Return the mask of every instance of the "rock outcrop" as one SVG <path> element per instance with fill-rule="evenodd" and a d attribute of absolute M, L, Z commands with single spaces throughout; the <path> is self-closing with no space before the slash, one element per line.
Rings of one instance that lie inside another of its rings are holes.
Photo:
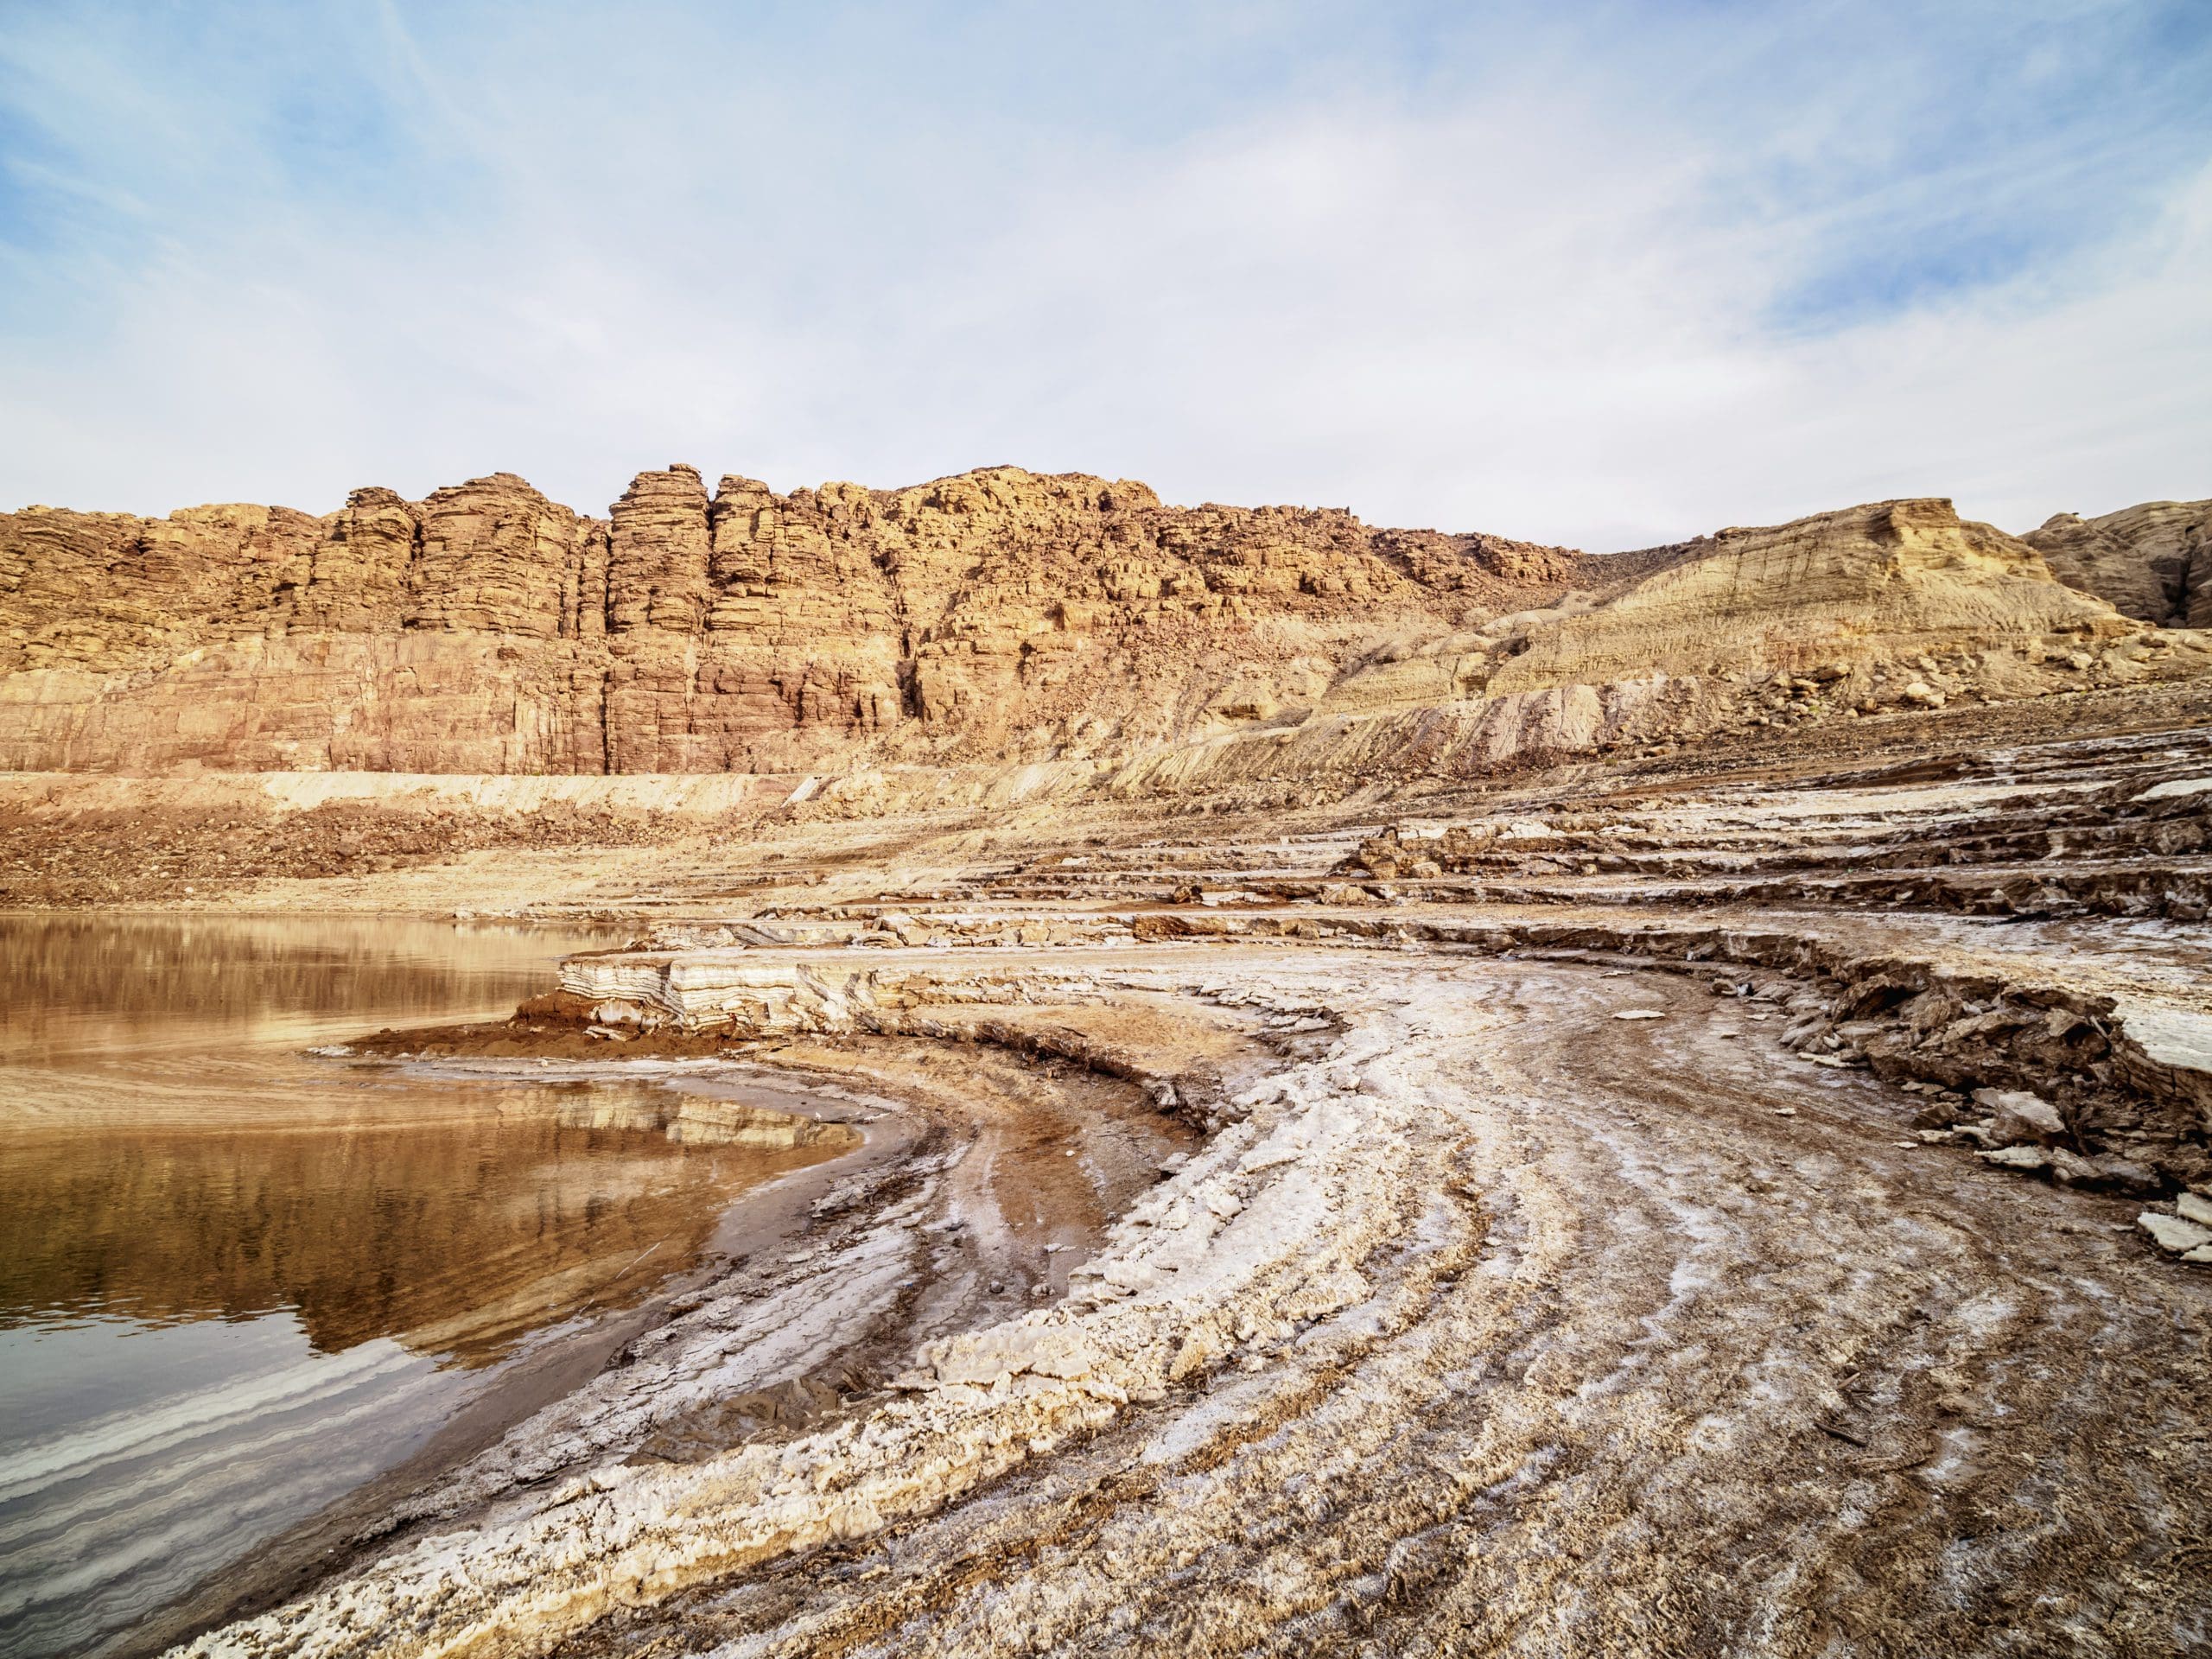
<path fill-rule="evenodd" d="M 427 773 L 842 772 L 874 767 L 1048 762 L 1120 771 L 1116 786 L 1149 791 L 1214 775 L 1292 777 L 1438 765 L 1471 772 L 1630 742 L 1694 739 L 1765 719 L 1972 696 L 2029 696 L 2082 680 L 2194 673 L 2204 665 L 2188 651 L 2114 668 L 2110 654 L 2151 622 L 2196 620 L 2201 508 L 2144 507 L 2082 527 L 2089 552 L 2052 543 L 2063 572 L 2093 571 L 2120 607 L 2054 579 L 2035 545 L 1960 519 L 1944 500 L 1891 502 L 1634 554 L 1596 556 L 1485 536 L 1372 529 L 1341 510 L 1166 506 L 1142 484 L 993 467 L 896 492 L 835 483 L 785 495 L 734 474 L 710 493 L 695 467 L 641 474 L 604 521 L 580 516 L 505 473 L 435 492 L 422 503 L 365 488 L 326 518 L 252 505 L 190 508 L 161 521 L 35 507 L 0 517 L 0 769 L 119 772 L 356 770 Z M 1819 671 L 1825 699 L 1790 701 L 1793 678 Z M 2150 590 L 2183 594 L 2153 617 Z"/>
<path fill-rule="evenodd" d="M 2212 501 L 2146 503 L 2088 520 L 2069 512 L 2056 515 L 2022 539 L 2040 551 L 2061 582 L 2108 601 L 2124 614 L 2164 627 L 2212 628 Z"/>
<path fill-rule="evenodd" d="M 330 769 L 498 772 L 699 772 L 804 770 L 870 744 L 891 759 L 1051 754 L 1075 731 L 1166 739 L 1248 659 L 1271 663 L 1315 645 L 1322 679 L 1373 615 L 1434 620 L 1560 594 L 1637 568 L 1490 537 L 1371 531 L 1342 512 L 1164 508 L 1144 486 L 996 467 L 893 493 L 837 483 L 781 497 L 752 479 L 726 476 L 711 498 L 694 467 L 641 474 L 604 521 L 578 516 L 510 474 L 478 479 L 412 504 L 387 489 L 361 489 L 327 518 L 247 505 L 188 509 L 161 521 L 35 507 L 0 517 L 0 766 L 27 770 Z"/>

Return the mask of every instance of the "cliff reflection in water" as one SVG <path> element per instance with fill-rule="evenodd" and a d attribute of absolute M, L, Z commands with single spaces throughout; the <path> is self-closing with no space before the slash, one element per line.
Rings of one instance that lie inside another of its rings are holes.
<path fill-rule="evenodd" d="M 321 1107 L 314 1123 L 294 1128 L 113 1128 L 91 1147 L 72 1134 L 8 1139 L 0 1185 L 0 1322 L 98 1312 L 155 1324 L 295 1309 L 314 1349 L 332 1353 L 386 1335 L 415 1350 L 478 1363 L 499 1357 L 531 1328 L 582 1306 L 615 1307 L 698 1256 L 726 1204 L 746 1188 L 817 1160 L 851 1132 L 832 1126 L 810 1147 L 731 1147 L 713 1125 L 679 1120 L 677 1097 L 660 1089 L 461 1084 L 444 1084 L 450 1119 L 403 1122 Z"/>
<path fill-rule="evenodd" d="M 365 1013 L 397 1025 L 499 1012 L 543 987 L 551 960 L 566 950 L 607 944 L 604 938 L 563 931 L 500 925 L 454 926 L 435 922 L 343 916 L 213 915 L 67 915 L 0 917 L 0 984 L 8 993 L 0 1020 L 12 1056 L 22 1058 L 21 1044 L 59 1042 L 97 1030 L 102 1047 L 123 1034 L 267 1031 L 271 1023 L 335 1024 L 356 1031 Z"/>
<path fill-rule="evenodd" d="M 315 1350 L 336 1352 L 378 1335 L 474 1363 L 499 1357 L 527 1331 L 584 1306 L 614 1306 L 696 1258 L 733 1196 L 849 1145 L 850 1130 L 758 1112 L 747 1125 L 656 1086 L 432 1078 L 302 1054 L 299 1047 L 374 1027 L 498 1013 L 540 986 L 549 957 L 579 942 L 533 931 L 328 918 L 0 920 L 0 1325 L 98 1312 L 151 1324 L 295 1310 Z"/>
<path fill-rule="evenodd" d="M 362 1065 L 307 1051 L 374 1029 L 498 1016 L 543 987 L 554 957 L 607 941 L 582 934 L 346 918 L 242 918 L 0 917 L 0 1655 L 97 1654 L 270 1539 L 424 1447 L 458 1409 L 493 1395 L 526 1338 L 625 1306 L 699 1260 L 732 1203 L 787 1171 L 832 1156 L 856 1138 L 850 1128 L 636 1082 L 556 1083 Z"/>

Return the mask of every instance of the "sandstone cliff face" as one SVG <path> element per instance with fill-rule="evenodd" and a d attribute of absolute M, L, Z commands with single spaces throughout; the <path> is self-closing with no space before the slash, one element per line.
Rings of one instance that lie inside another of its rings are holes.
<path fill-rule="evenodd" d="M 2061 582 L 2107 600 L 2124 614 L 2165 627 L 2212 628 L 2212 500 L 2147 503 L 2088 520 L 2069 513 L 2056 515 L 2022 539 L 2039 550 Z"/>
<path fill-rule="evenodd" d="M 1509 691 L 1655 673 L 1719 675 L 1753 662 L 1807 671 L 1830 661 L 1999 644 L 2112 624 L 2109 607 L 2053 582 L 2031 549 L 1986 525 L 1961 521 L 1948 500 L 1890 501 L 1817 516 L 1772 529 L 1721 531 L 1706 551 L 1649 579 L 1607 606 L 1535 622 L 1516 636 L 1526 643 L 1491 678 L 1494 690 Z"/>
<path fill-rule="evenodd" d="M 641 474 L 604 521 L 581 517 L 504 473 L 436 492 L 420 504 L 371 487 L 326 518 L 257 506 L 199 507 L 156 520 L 34 508 L 0 517 L 0 767 L 41 770 L 363 769 L 431 772 L 708 772 L 826 767 L 862 747 L 885 760 L 953 760 L 1057 753 L 1072 743 L 1163 741 L 1208 718 L 1207 703 L 1244 668 L 1284 664 L 1294 685 L 1325 684 L 1351 642 L 1382 618 L 1435 621 L 1549 597 L 1633 568 L 1492 537 L 1372 531 L 1343 512 L 1165 508 L 1144 486 L 995 467 L 893 493 L 837 483 L 781 497 L 753 479 L 726 476 L 710 498 L 696 468 Z M 1246 686 L 1229 702 L 1249 711 L 1274 700 Z"/>
<path fill-rule="evenodd" d="M 34 507 L 0 518 L 0 767 L 21 770 L 354 769 L 427 772 L 846 772 L 868 766 L 1053 761 L 1197 776 L 1219 766 L 1354 771 L 1451 728 L 1487 758 L 1711 728 L 1739 705 L 1730 683 L 1841 660 L 1859 690 L 1878 660 L 1994 644 L 2024 665 L 2011 690 L 2031 691 L 2049 641 L 2134 628 L 2101 601 L 2053 581 L 2033 545 L 1958 519 L 1946 501 L 1893 502 L 1648 552 L 1599 557 L 1484 536 L 1371 529 L 1340 510 L 1166 506 L 1142 484 L 993 467 L 894 492 L 837 482 L 785 495 L 734 474 L 709 492 L 695 467 L 641 474 L 603 521 L 578 515 L 505 473 L 436 492 L 420 503 L 365 488 L 324 518 L 263 506 L 196 507 L 157 521 Z M 2184 509 L 2145 508 L 2092 524 L 2107 566 L 2164 569 L 2196 533 Z"/>

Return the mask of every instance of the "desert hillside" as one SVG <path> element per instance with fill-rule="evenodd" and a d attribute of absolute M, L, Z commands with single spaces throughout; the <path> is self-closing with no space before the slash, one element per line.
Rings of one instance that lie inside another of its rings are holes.
<path fill-rule="evenodd" d="M 2206 504 L 2152 505 L 2011 537 L 1931 499 L 1881 503 L 1638 552 L 1599 556 L 1484 534 L 1372 529 L 1344 510 L 1166 506 L 1143 484 L 994 467 L 893 492 L 836 483 L 786 495 L 730 475 L 710 494 L 693 467 L 641 474 L 605 519 L 580 515 L 505 473 L 435 492 L 422 503 L 368 487 L 321 518 L 277 506 L 204 505 L 153 519 L 33 506 L 0 518 L 0 767 L 21 772 L 362 771 L 422 773 L 867 773 L 870 769 L 1058 762 L 1126 788 L 1434 769 L 1473 775 L 1559 755 L 1907 708 L 2190 676 L 2205 668 Z"/>
<path fill-rule="evenodd" d="M 0 1659 L 2159 1659 L 2212 1655 L 2212 0 L 1877 5 L 893 6 L 7 3 L 0 23 Z"/>

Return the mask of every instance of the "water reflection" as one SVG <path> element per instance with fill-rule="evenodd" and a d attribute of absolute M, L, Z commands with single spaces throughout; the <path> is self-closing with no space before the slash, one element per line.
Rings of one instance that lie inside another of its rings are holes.
<path fill-rule="evenodd" d="M 499 1011 L 543 986 L 545 965 L 557 953 L 607 944 L 606 938 L 512 926 L 453 926 L 424 921 L 348 917 L 0 916 L 0 1029 L 10 1060 L 105 1057 L 171 1045 L 208 1049 L 215 1038 L 288 1041 L 359 1030 L 365 1013 L 397 1025 Z"/>
<path fill-rule="evenodd" d="M 15 1138 L 0 1173 L 0 1324 L 96 1313 L 156 1324 L 293 1310 L 312 1348 L 331 1354 L 385 1335 L 414 1350 L 479 1363 L 501 1357 L 528 1331 L 583 1301 L 615 1306 L 698 1255 L 731 1193 L 816 1159 L 813 1149 L 755 1149 L 684 1131 L 678 1099 L 663 1089 L 507 1086 L 456 1081 L 435 1090 L 446 1112 L 428 1121 L 391 1122 L 388 1099 L 366 1110 L 321 1099 L 310 1122 L 290 1127 L 115 1128 L 88 1137 L 53 1132 Z M 423 1085 L 395 1079 L 373 1091 L 414 1094 Z"/>
<path fill-rule="evenodd" d="M 552 956 L 601 941 L 528 931 L 349 919 L 0 918 L 0 1652 L 43 1655 L 94 1649 L 269 1535 L 412 1452 L 537 1332 L 632 1302 L 669 1274 L 695 1263 L 734 1197 L 842 1148 L 850 1132 L 643 1084 L 531 1083 L 355 1066 L 302 1052 L 366 1028 L 488 1016 L 539 988 Z"/>

